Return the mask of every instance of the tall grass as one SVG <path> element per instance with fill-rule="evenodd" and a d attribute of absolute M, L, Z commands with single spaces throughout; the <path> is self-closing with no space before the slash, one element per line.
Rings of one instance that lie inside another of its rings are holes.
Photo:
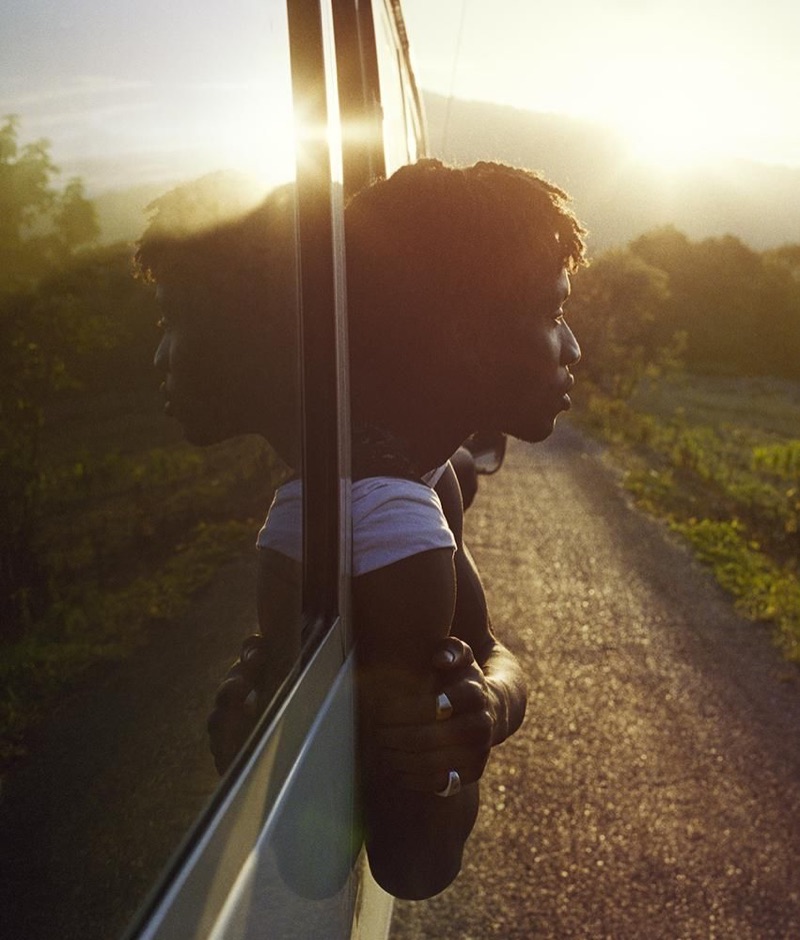
<path fill-rule="evenodd" d="M 641 507 L 667 520 L 672 529 L 686 539 L 700 559 L 710 565 L 719 583 L 734 596 L 738 608 L 749 617 L 774 624 L 776 639 L 788 658 L 800 663 L 800 441 L 795 437 L 800 427 L 800 390 L 791 383 L 780 383 L 783 393 L 764 381 L 694 379 L 685 375 L 682 379 L 647 388 L 631 403 L 610 399 L 594 392 L 578 419 L 612 446 L 612 455 L 625 466 L 625 484 Z"/>
<path fill-rule="evenodd" d="M 140 425 L 148 425 L 158 446 L 146 446 L 146 433 L 133 447 L 125 429 L 129 416 L 123 413 L 104 423 L 87 416 L 73 423 L 73 434 L 54 433 L 42 474 L 41 509 L 35 548 L 46 577 L 48 601 L 43 613 L 21 632 L 5 637 L 0 654 L 0 765 L 24 752 L 25 731 L 77 677 L 98 660 L 125 657 L 157 625 L 164 629 L 185 610 L 191 598 L 228 559 L 253 550 L 257 528 L 262 523 L 273 492 L 287 471 L 266 443 L 255 437 L 239 438 L 202 450 L 171 439 L 159 415 L 134 415 Z"/>

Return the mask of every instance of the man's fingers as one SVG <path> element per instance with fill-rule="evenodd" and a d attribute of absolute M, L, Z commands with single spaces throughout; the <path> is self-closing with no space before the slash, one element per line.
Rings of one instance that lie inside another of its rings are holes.
<path fill-rule="evenodd" d="M 268 651 L 266 643 L 266 638 L 260 635 L 254 635 L 247 638 L 242 645 L 242 650 L 239 661 L 235 664 L 235 668 L 254 686 L 258 683 L 265 668 L 268 664 Z"/>
<path fill-rule="evenodd" d="M 472 665 L 468 672 L 460 674 L 441 686 L 437 692 L 398 695 L 382 703 L 381 723 L 383 726 L 416 727 L 432 724 L 449 724 L 454 718 L 487 709 L 488 696 L 483 675 L 477 666 Z M 445 701 L 441 698 L 442 694 L 446 695 L 451 708 L 447 708 Z"/>
<path fill-rule="evenodd" d="M 492 717 L 485 711 L 478 711 L 435 724 L 412 726 L 384 726 L 375 730 L 375 742 L 381 749 L 392 750 L 408 754 L 412 753 L 435 752 L 453 746 L 467 746 L 473 748 L 490 748 L 492 733 Z"/>
<path fill-rule="evenodd" d="M 488 697 L 483 676 L 477 669 L 477 667 L 473 667 L 473 671 L 469 674 L 459 677 L 457 681 L 452 681 L 444 685 L 438 694 L 445 694 L 452 707 L 451 717 L 467 714 L 485 709 L 488 703 Z M 434 710 L 434 717 L 438 717 L 441 710 L 437 708 L 438 697 L 434 696 L 433 706 Z"/>
<path fill-rule="evenodd" d="M 486 759 L 476 759 L 474 754 L 461 754 L 457 751 L 452 753 L 452 762 L 446 765 L 414 768 L 409 767 L 395 768 L 384 764 L 384 770 L 396 785 L 420 792 L 434 793 L 442 790 L 447 784 L 450 770 L 457 770 L 462 786 L 478 782 L 482 776 L 486 765 Z"/>
<path fill-rule="evenodd" d="M 257 685 L 268 662 L 266 638 L 260 635 L 250 635 L 242 643 L 240 657 L 231 667 L 217 690 L 214 709 L 208 719 L 207 724 L 211 750 L 219 773 L 224 773 L 253 729 L 258 711 Z"/>
<path fill-rule="evenodd" d="M 250 684 L 242 675 L 237 673 L 233 674 L 229 673 L 228 677 L 224 680 L 218 688 L 215 699 L 216 706 L 223 708 L 233 708 L 243 706 L 252 688 Z"/>
<path fill-rule="evenodd" d="M 269 659 L 264 636 L 254 635 L 243 640 L 240 658 L 230 668 L 225 678 L 218 689 L 215 701 L 218 706 L 226 707 L 239 705 L 245 702 L 258 685 Z"/>
<path fill-rule="evenodd" d="M 441 641 L 441 645 L 433 655 L 432 660 L 433 667 L 438 670 L 447 671 L 455 671 L 470 666 L 474 661 L 474 656 L 471 647 L 456 637 L 450 636 Z"/>

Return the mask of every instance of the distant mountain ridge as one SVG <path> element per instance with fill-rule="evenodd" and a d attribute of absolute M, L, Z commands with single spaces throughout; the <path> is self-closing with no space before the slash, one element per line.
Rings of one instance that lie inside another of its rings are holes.
<path fill-rule="evenodd" d="M 149 204 L 164 192 L 165 188 L 163 184 L 146 183 L 126 188 L 107 190 L 92 198 L 101 232 L 101 239 L 104 243 L 133 242 L 140 238 L 146 227 L 148 219 L 146 208 Z"/>
<path fill-rule="evenodd" d="M 577 214 L 590 230 L 590 251 L 595 253 L 614 246 L 622 246 L 645 231 L 671 223 L 693 239 L 732 233 L 757 251 L 800 241 L 800 170 L 739 161 L 724 164 L 712 171 L 707 169 L 668 176 L 631 161 L 622 141 L 602 126 L 562 116 L 532 112 L 501 105 L 454 99 L 448 111 L 445 97 L 424 92 L 431 154 L 452 162 L 471 163 L 481 159 L 495 159 L 535 169 L 571 193 Z M 128 187 L 108 186 L 90 193 L 96 208 L 104 242 L 132 241 L 140 236 L 146 224 L 145 207 L 173 183 L 140 183 Z M 78 165 L 74 171 L 91 181 L 93 175 Z"/>
<path fill-rule="evenodd" d="M 671 223 L 693 239 L 732 234 L 758 251 L 800 241 L 800 168 L 778 167 L 742 160 L 668 175 L 628 157 L 623 141 L 601 125 L 562 116 L 527 111 L 508 106 L 455 99 L 448 106 L 444 96 L 424 92 L 431 155 L 451 162 L 470 163 L 483 159 L 496 159 L 537 170 L 572 194 L 577 214 L 590 230 L 590 250 L 594 252 L 625 244 L 641 233 Z"/>

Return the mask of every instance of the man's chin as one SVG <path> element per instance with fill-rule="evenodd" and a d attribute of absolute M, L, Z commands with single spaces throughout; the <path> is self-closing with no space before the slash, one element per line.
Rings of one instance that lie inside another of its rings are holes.
<path fill-rule="evenodd" d="M 533 444 L 541 442 L 549 438 L 555 429 L 556 417 L 549 422 L 538 421 L 536 424 L 527 423 L 523 424 L 516 430 L 510 429 L 507 433 L 516 438 L 524 442 Z"/>
<path fill-rule="evenodd" d="M 170 402 L 165 412 L 180 425 L 185 439 L 189 443 L 196 446 L 207 446 L 218 443 L 235 433 L 227 426 L 228 422 L 224 420 L 216 420 L 210 409 L 200 409 L 189 407 L 183 402 Z"/>
<path fill-rule="evenodd" d="M 183 424 L 184 436 L 187 442 L 195 446 L 209 446 L 224 440 L 226 435 L 212 432 L 212 429 Z"/>

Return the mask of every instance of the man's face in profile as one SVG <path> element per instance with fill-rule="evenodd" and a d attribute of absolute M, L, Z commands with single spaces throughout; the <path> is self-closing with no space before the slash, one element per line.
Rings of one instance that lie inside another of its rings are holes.
<path fill-rule="evenodd" d="M 179 421 L 189 442 L 200 445 L 215 443 L 228 437 L 257 430 L 252 424 L 251 414 L 258 391 L 258 361 L 256 337 L 247 337 L 239 321 L 225 316 L 206 287 L 200 282 L 173 280 L 158 283 L 158 298 L 162 314 L 161 323 L 163 335 L 156 352 L 154 364 L 163 377 L 162 389 L 165 397 L 165 412 Z"/>
<path fill-rule="evenodd" d="M 551 434 L 558 414 L 570 408 L 569 392 L 575 382 L 569 368 L 580 359 L 580 348 L 574 335 L 564 319 L 564 305 L 570 293 L 569 274 L 562 268 L 558 274 L 545 280 L 528 310 L 513 315 L 499 332 L 498 341 L 502 347 L 497 359 L 496 374 L 489 378 L 494 386 L 492 422 L 499 429 L 528 442 L 542 441 Z"/>

